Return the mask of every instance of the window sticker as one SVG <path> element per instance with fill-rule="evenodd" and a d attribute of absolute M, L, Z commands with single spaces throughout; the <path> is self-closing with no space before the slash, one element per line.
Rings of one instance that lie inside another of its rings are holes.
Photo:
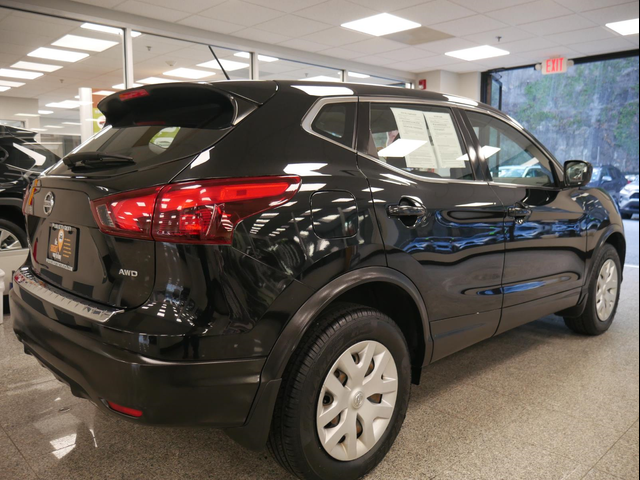
<path fill-rule="evenodd" d="M 391 108 L 393 114 L 395 118 L 401 140 L 410 140 L 413 142 L 403 142 L 402 149 L 407 152 L 404 156 L 406 164 L 408 168 L 424 169 L 433 169 L 438 168 L 438 164 L 436 156 L 430 140 L 429 135 L 422 111 L 398 108 Z M 390 145 L 378 153 L 384 157 L 383 151 L 389 149 Z"/>
<path fill-rule="evenodd" d="M 440 168 L 465 168 L 465 158 L 461 148 L 459 139 L 450 114 L 437 112 L 423 112 L 426 121 L 433 140 L 438 162 Z"/>

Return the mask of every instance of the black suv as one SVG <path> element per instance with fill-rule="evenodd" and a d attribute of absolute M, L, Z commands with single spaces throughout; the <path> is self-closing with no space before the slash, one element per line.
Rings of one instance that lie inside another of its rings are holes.
<path fill-rule="evenodd" d="M 36 181 L 23 201 L 32 255 L 16 276 L 11 295 L 15 332 L 25 348 L 79 396 L 89 399 L 99 408 L 135 422 L 155 424 L 206 424 L 225 429 L 232 438 L 252 450 L 267 446 L 283 467 L 303 479 L 357 479 L 380 462 L 396 438 L 406 413 L 411 383 L 418 383 L 425 366 L 470 345 L 549 314 L 559 313 L 576 332 L 597 336 L 609 329 L 616 311 L 625 253 L 625 240 L 620 215 L 606 191 L 587 188 L 592 166 L 579 160 L 560 165 L 549 152 L 511 118 L 489 107 L 460 97 L 384 87 L 330 83 L 234 82 L 156 85 L 116 93 L 99 103 L 108 126 Z M 535 166 L 535 174 L 525 174 L 517 165 Z"/>

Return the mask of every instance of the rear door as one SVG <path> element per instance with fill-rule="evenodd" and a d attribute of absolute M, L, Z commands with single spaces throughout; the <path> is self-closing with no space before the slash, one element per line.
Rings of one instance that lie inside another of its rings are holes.
<path fill-rule="evenodd" d="M 580 189 L 562 188 L 560 168 L 536 143 L 528 134 L 491 113 L 467 110 L 465 114 L 477 138 L 480 154 L 491 180 L 491 186 L 506 207 L 507 215 L 505 222 L 506 250 L 503 279 L 504 308 L 499 330 L 501 332 L 576 304 L 580 289 L 584 281 L 586 240 L 584 224 L 587 220 L 581 204 L 582 196 Z"/>
<path fill-rule="evenodd" d="M 387 254 L 388 265 L 408 276 L 420 290 L 427 306 L 434 344 L 434 361 L 494 334 L 498 325 L 502 300 L 500 288 L 504 257 L 503 221 L 504 210 L 496 194 L 477 170 L 475 151 L 467 150 L 467 143 L 456 110 L 441 104 L 433 105 L 384 99 L 368 101 L 361 96 L 359 119 L 359 166 L 370 182 L 376 212 Z"/>

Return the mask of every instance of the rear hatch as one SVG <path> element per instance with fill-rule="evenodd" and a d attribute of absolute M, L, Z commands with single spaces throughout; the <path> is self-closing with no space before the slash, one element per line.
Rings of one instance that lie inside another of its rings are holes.
<path fill-rule="evenodd" d="M 117 307 L 130 308 L 141 305 L 151 295 L 155 274 L 155 250 L 154 241 L 108 235 L 99 230 L 91 202 L 117 193 L 166 185 L 202 152 L 212 147 L 233 129 L 237 122 L 259 107 L 258 103 L 231 93 L 220 85 L 186 84 L 157 85 L 120 92 L 104 99 L 98 106 L 106 118 L 106 127 L 73 151 L 54 167 L 35 182 L 25 198 L 25 211 L 35 273 L 47 282 L 89 300 Z M 134 210 L 122 215 L 132 215 L 131 222 L 138 223 L 146 220 Z"/>

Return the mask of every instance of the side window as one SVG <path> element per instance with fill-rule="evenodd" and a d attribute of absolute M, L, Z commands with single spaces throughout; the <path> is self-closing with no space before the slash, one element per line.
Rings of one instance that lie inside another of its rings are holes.
<path fill-rule="evenodd" d="M 528 138 L 506 123 L 490 115 L 466 111 L 467 115 L 479 140 L 483 154 L 487 162 L 494 182 L 535 186 L 555 186 L 552 163 Z"/>
<path fill-rule="evenodd" d="M 311 127 L 313 131 L 331 140 L 351 148 L 353 144 L 355 120 L 356 102 L 350 102 L 348 103 L 338 103 L 325 105 L 316 116 L 312 123 Z"/>
<path fill-rule="evenodd" d="M 368 151 L 369 155 L 373 156 L 390 165 L 424 177 L 474 180 L 474 178 L 466 148 L 458 131 L 450 109 L 423 105 L 370 103 L 370 131 L 371 135 Z"/>

